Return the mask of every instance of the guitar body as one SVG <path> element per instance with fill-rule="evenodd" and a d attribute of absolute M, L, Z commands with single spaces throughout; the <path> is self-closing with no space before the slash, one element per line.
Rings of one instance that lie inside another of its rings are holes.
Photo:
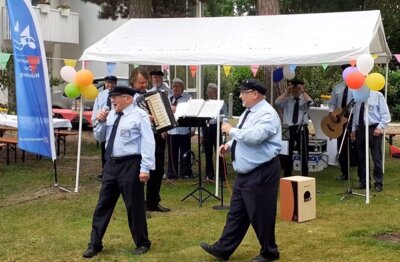
<path fill-rule="evenodd" d="M 345 125 L 348 119 L 346 117 L 342 116 L 339 115 L 343 115 L 343 111 L 341 108 L 337 108 L 334 112 L 339 118 L 339 121 L 337 122 L 332 121 L 329 115 L 324 117 L 321 122 L 321 128 L 324 133 L 327 137 L 335 139 L 339 137 L 342 134 L 344 125 Z"/>

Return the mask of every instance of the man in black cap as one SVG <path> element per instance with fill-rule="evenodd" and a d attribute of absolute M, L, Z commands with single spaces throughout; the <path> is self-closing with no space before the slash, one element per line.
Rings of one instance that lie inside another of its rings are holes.
<path fill-rule="evenodd" d="M 102 240 L 112 216 L 113 211 L 121 193 L 127 210 L 129 226 L 133 240 L 136 246 L 132 254 L 139 255 L 144 253 L 149 250 L 151 243 L 148 237 L 147 224 L 145 214 L 144 189 L 144 185 L 150 178 L 150 170 L 154 169 L 155 164 L 154 153 L 155 144 L 151 129 L 151 125 L 147 113 L 137 107 L 133 106 L 133 102 L 134 90 L 128 87 L 121 86 L 117 86 L 110 93 L 113 109 L 109 112 L 105 110 L 100 110 L 96 116 L 96 120 L 99 122 L 93 131 L 95 138 L 99 141 L 106 141 L 104 175 L 97 205 L 94 212 L 91 235 L 91 239 L 87 250 L 83 253 L 83 257 L 90 258 L 96 255 L 103 250 Z"/>
<path fill-rule="evenodd" d="M 154 70 L 150 72 L 152 87 L 149 91 L 163 91 L 167 93 L 168 96 L 171 92 L 171 89 L 163 82 L 163 78 L 164 74 L 162 71 L 158 70 Z"/>
<path fill-rule="evenodd" d="M 289 125 L 289 144 L 287 162 L 284 166 L 284 176 L 287 177 L 292 175 L 293 163 L 293 152 L 296 147 L 301 157 L 301 175 L 306 176 L 308 175 L 308 138 L 309 134 L 308 125 L 308 117 L 307 110 L 313 101 L 304 88 L 304 82 L 300 80 L 291 80 L 285 92 L 276 99 L 275 103 L 277 107 L 283 109 L 283 124 Z"/>
<path fill-rule="evenodd" d="M 275 228 L 280 165 L 278 155 L 281 149 L 281 126 L 279 116 L 275 109 L 265 101 L 266 87 L 259 80 L 249 79 L 242 82 L 240 96 L 243 106 L 247 108 L 240 118 L 236 129 L 228 123 L 222 123 L 222 131 L 229 135 L 232 140 L 219 147 L 220 156 L 231 150 L 233 167 L 237 173 L 226 223 L 221 236 L 217 242 L 211 245 L 204 243 L 199 244 L 205 251 L 220 260 L 228 260 L 244 238 L 251 223 L 261 246 L 260 254 L 250 261 L 271 261 L 279 258 L 279 253 L 275 238 Z"/>
<path fill-rule="evenodd" d="M 151 170 L 150 173 L 151 178 L 147 184 L 146 189 L 146 208 L 148 211 L 169 212 L 171 208 L 163 207 L 160 203 L 161 199 L 160 194 L 162 179 L 164 174 L 165 156 L 165 144 L 166 146 L 165 134 L 158 134 L 153 125 L 153 131 L 155 142 L 155 152 L 156 166 L 155 170 Z M 154 121 L 147 109 L 143 95 L 146 92 L 164 90 L 162 79 L 163 73 L 160 71 L 151 71 L 150 75 L 152 79 L 153 88 L 147 91 L 148 81 L 148 73 L 141 69 L 136 69 L 132 72 L 131 79 L 131 86 L 139 93 L 135 95 L 137 106 L 143 109 L 149 114 L 150 120 L 152 122 Z"/>
<path fill-rule="evenodd" d="M 349 111 L 344 114 L 345 118 L 350 117 L 347 122 L 349 123 L 348 128 L 350 128 L 346 131 L 347 124 L 344 124 L 341 135 L 337 139 L 337 150 L 340 150 L 338 160 L 340 167 L 341 175 L 335 180 L 343 181 L 348 180 L 350 171 L 349 168 L 350 164 L 347 158 L 352 158 L 355 154 L 357 160 L 357 152 L 356 150 L 352 150 L 352 146 L 355 149 L 356 147 L 352 145 L 350 139 L 351 125 L 351 116 L 349 116 Z M 343 109 L 348 105 L 353 98 L 353 90 L 348 88 L 344 80 L 332 88 L 331 97 L 328 102 L 329 110 L 329 116 L 333 122 L 337 122 L 338 120 L 336 115 L 334 111 L 339 108 Z M 351 65 L 345 64 L 341 66 L 342 72 Z M 351 152 L 349 157 L 347 152 Z"/>
<path fill-rule="evenodd" d="M 92 118 L 92 123 L 96 123 L 96 117 L 98 112 L 102 109 L 109 110 L 107 111 L 111 110 L 111 101 L 109 95 L 110 90 L 112 90 L 116 85 L 118 80 L 116 76 L 110 75 L 112 76 L 106 76 L 104 79 L 104 90 L 99 93 L 95 100 L 93 105 Z M 103 169 L 105 162 L 104 154 L 105 152 L 105 142 L 101 142 L 103 143 L 100 143 L 101 151 L 102 165 L 102 169 Z M 97 177 L 101 178 L 103 174 L 103 170 L 102 173 Z"/>

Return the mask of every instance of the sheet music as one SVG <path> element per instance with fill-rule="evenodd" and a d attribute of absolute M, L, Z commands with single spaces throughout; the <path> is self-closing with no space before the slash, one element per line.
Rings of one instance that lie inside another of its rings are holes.
<path fill-rule="evenodd" d="M 224 101 L 222 100 L 209 100 L 205 102 L 203 107 L 201 111 L 198 116 L 199 117 L 206 117 L 217 118 L 220 113 L 220 111 L 223 106 Z"/>
<path fill-rule="evenodd" d="M 192 99 L 187 102 L 182 102 L 177 105 L 175 113 L 175 118 L 178 119 L 185 116 L 192 117 L 202 117 L 217 118 L 224 103 L 224 100 L 210 100 L 206 101 L 202 99 Z"/>

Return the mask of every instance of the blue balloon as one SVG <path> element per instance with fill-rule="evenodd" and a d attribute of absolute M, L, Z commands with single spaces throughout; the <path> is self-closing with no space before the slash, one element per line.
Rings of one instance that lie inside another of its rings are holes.
<path fill-rule="evenodd" d="M 353 89 L 352 91 L 355 103 L 356 102 L 363 102 L 367 101 L 368 98 L 370 94 L 370 89 L 365 85 L 364 85 L 360 88 L 355 90 Z"/>
<path fill-rule="evenodd" d="M 276 69 L 273 73 L 273 80 L 274 82 L 278 82 L 282 80 L 284 75 L 283 74 L 283 68 L 280 68 Z"/>

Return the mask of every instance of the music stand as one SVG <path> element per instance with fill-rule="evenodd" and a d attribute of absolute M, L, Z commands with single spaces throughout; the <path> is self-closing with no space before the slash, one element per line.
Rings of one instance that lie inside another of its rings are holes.
<path fill-rule="evenodd" d="M 197 127 L 198 129 L 198 180 L 197 187 L 190 193 L 184 197 L 181 201 L 184 201 L 191 196 L 192 197 L 199 201 L 199 207 L 201 207 L 203 202 L 207 200 L 209 197 L 213 197 L 218 200 L 220 200 L 220 198 L 216 196 L 209 191 L 205 188 L 204 188 L 202 184 L 201 165 L 201 147 L 200 149 L 201 141 L 200 136 L 201 128 L 206 126 L 211 118 L 209 117 L 181 117 L 178 119 L 178 123 L 180 127 Z M 207 193 L 207 197 L 203 197 L 203 191 Z M 198 195 L 196 195 L 196 192 L 198 192 Z"/>

